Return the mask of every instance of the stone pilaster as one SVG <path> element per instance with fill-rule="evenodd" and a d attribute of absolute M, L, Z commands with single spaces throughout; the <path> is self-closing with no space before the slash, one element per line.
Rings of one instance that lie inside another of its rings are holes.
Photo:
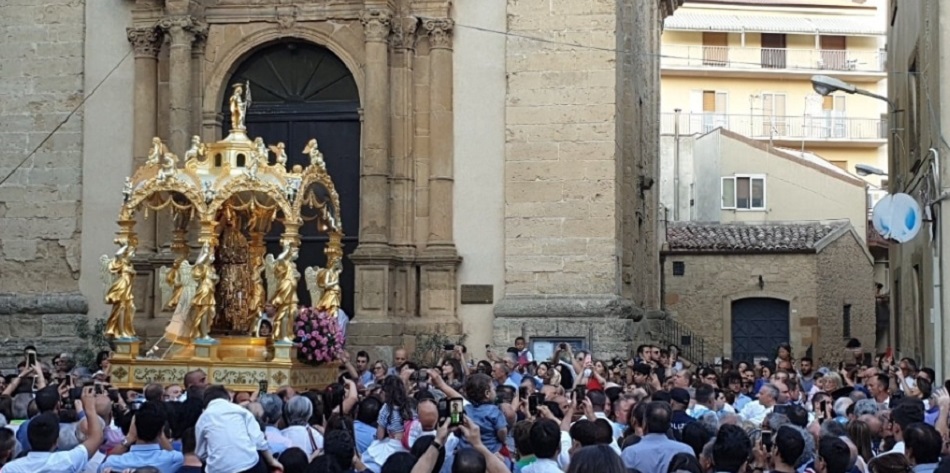
<path fill-rule="evenodd" d="M 146 28 L 127 28 L 127 36 L 133 48 L 135 60 L 134 68 L 133 125 L 133 170 L 144 164 L 152 139 L 157 134 L 157 60 L 163 41 L 162 31 L 153 27 Z M 139 251 L 143 254 L 153 253 L 156 248 L 154 220 L 145 221 L 141 213 L 137 216 L 140 239 Z"/>
<path fill-rule="evenodd" d="M 425 19 L 423 25 L 429 38 L 429 124 L 430 136 L 434 138 L 429 140 L 428 192 L 428 235 L 425 249 L 417 260 L 421 266 L 420 285 L 420 314 L 425 317 L 456 318 L 457 288 L 457 268 L 461 260 L 454 245 L 453 232 L 453 161 L 454 157 L 453 72 L 452 31 L 454 24 L 449 18 Z"/>
<path fill-rule="evenodd" d="M 201 105 L 203 102 L 204 78 L 204 60 L 209 28 L 206 24 L 196 23 L 193 28 L 194 38 L 192 49 L 192 69 L 191 94 L 192 98 L 191 117 L 191 128 L 189 132 L 192 135 L 201 135 L 202 115 Z M 220 139 L 217 135 L 214 140 Z"/>
<path fill-rule="evenodd" d="M 389 203 L 390 199 L 390 98 L 389 42 L 393 15 L 385 9 L 370 9 L 362 13 L 361 20 L 364 30 L 366 55 L 363 118 L 363 148 L 361 186 L 360 233 L 360 245 L 350 257 L 355 266 L 356 288 L 355 297 L 359 319 L 365 320 L 386 318 L 391 314 L 390 297 L 391 288 L 390 269 L 391 264 Z"/>
<path fill-rule="evenodd" d="M 391 181 L 391 244 L 393 248 L 394 260 L 391 276 L 393 289 L 391 302 L 393 314 L 398 317 L 406 317 L 417 312 L 416 295 L 418 282 L 414 265 L 415 248 L 413 238 L 414 228 L 413 195 L 415 185 L 413 151 L 414 120 L 413 113 L 413 68 L 416 34 L 419 21 L 414 15 L 393 19 L 391 79 L 391 102 L 392 106 L 391 123 L 392 172 Z"/>

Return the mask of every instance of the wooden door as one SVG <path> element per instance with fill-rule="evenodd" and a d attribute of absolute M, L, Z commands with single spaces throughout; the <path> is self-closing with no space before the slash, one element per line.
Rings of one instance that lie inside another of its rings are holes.
<path fill-rule="evenodd" d="M 846 41 L 846 36 L 820 36 L 821 63 L 821 67 L 825 69 L 840 70 L 847 70 Z"/>
<path fill-rule="evenodd" d="M 786 40 L 787 38 L 785 34 L 773 34 L 763 33 L 761 36 L 761 66 L 764 68 L 786 68 Z"/>

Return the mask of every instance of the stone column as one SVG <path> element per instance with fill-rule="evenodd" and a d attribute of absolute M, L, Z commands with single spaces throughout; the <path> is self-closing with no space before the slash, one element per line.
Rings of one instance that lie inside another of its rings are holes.
<path fill-rule="evenodd" d="M 389 53 L 388 43 L 392 14 L 380 8 L 364 11 L 360 18 L 364 28 L 366 54 L 364 98 L 363 158 L 361 183 L 360 246 L 365 250 L 387 248 L 389 241 L 389 230 L 390 126 L 390 106 Z"/>
<path fill-rule="evenodd" d="M 204 83 L 204 57 L 208 34 L 208 26 L 201 23 L 196 23 L 193 27 L 194 38 L 191 57 L 192 58 L 191 73 L 191 129 L 189 129 L 189 135 L 202 135 L 202 110 Z"/>
<path fill-rule="evenodd" d="M 453 20 L 446 18 L 436 18 L 423 21 L 429 40 L 429 100 L 428 233 L 425 249 L 417 260 L 421 266 L 420 282 L 420 315 L 429 319 L 439 319 L 447 322 L 456 321 L 457 295 L 457 268 L 461 260 L 454 245 L 453 230 L 453 172 L 454 162 L 453 69 L 452 36 Z"/>
<path fill-rule="evenodd" d="M 393 288 L 392 313 L 398 317 L 405 317 L 416 313 L 417 280 L 414 265 L 415 248 L 413 239 L 414 227 L 413 197 L 414 189 L 414 163 L 412 157 L 414 147 L 413 102 L 413 69 L 416 31 L 419 19 L 411 15 L 393 20 L 393 63 L 391 69 L 391 98 L 392 104 L 391 145 L 393 158 L 391 185 L 391 243 L 394 251 Z"/>
<path fill-rule="evenodd" d="M 157 59 L 163 40 L 161 31 L 153 27 L 127 29 L 127 36 L 133 47 L 135 56 L 134 73 L 135 80 L 133 102 L 133 170 L 144 164 L 153 137 L 157 135 Z M 140 232 L 140 253 L 147 254 L 156 251 L 154 219 L 145 221 L 143 217 L 144 213 L 139 213 L 137 227 Z"/>
<path fill-rule="evenodd" d="M 429 35 L 430 49 L 430 130 L 429 153 L 430 162 L 429 173 L 429 229 L 426 253 L 455 256 L 456 252 L 453 239 L 453 169 L 454 145 L 453 88 L 452 19 L 426 19 L 424 25 Z"/>

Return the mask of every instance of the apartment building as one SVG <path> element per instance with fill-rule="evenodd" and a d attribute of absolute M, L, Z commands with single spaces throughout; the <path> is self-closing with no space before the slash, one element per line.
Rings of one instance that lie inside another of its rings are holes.
<path fill-rule="evenodd" d="M 818 155 L 841 168 L 854 173 L 856 164 L 866 164 L 882 170 L 887 170 L 887 139 L 889 132 L 886 103 L 866 97 L 837 93 L 823 97 L 813 90 L 810 77 L 819 74 L 832 76 L 886 96 L 885 12 L 882 0 L 690 0 L 664 23 L 661 64 L 661 127 L 663 133 L 673 133 L 677 122 L 681 134 L 705 133 L 719 127 L 780 147 L 791 148 Z M 881 185 L 886 177 L 871 175 L 866 178 L 872 185 Z"/>

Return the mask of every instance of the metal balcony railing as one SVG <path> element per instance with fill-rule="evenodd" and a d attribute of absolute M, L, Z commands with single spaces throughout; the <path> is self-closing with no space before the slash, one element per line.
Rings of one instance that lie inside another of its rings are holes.
<path fill-rule="evenodd" d="M 681 356 L 695 364 L 702 364 L 711 361 L 706 359 L 706 343 L 704 339 L 695 334 L 688 328 L 668 316 L 655 322 L 654 333 L 661 345 L 666 346 L 673 344 L 677 346 L 681 351 Z"/>
<path fill-rule="evenodd" d="M 662 49 L 661 67 L 682 68 L 722 68 L 752 70 L 768 69 L 845 71 L 882 73 L 886 71 L 886 51 L 874 51 L 769 48 L 663 44 Z"/>
<path fill-rule="evenodd" d="M 838 116 L 833 113 L 827 115 L 811 116 L 783 116 L 705 113 L 680 113 L 679 118 L 680 134 L 706 133 L 719 127 L 753 138 L 768 138 L 780 140 L 886 140 L 886 123 L 879 118 L 855 118 Z M 675 113 L 663 113 L 661 117 L 661 133 L 673 134 L 676 117 Z"/>

